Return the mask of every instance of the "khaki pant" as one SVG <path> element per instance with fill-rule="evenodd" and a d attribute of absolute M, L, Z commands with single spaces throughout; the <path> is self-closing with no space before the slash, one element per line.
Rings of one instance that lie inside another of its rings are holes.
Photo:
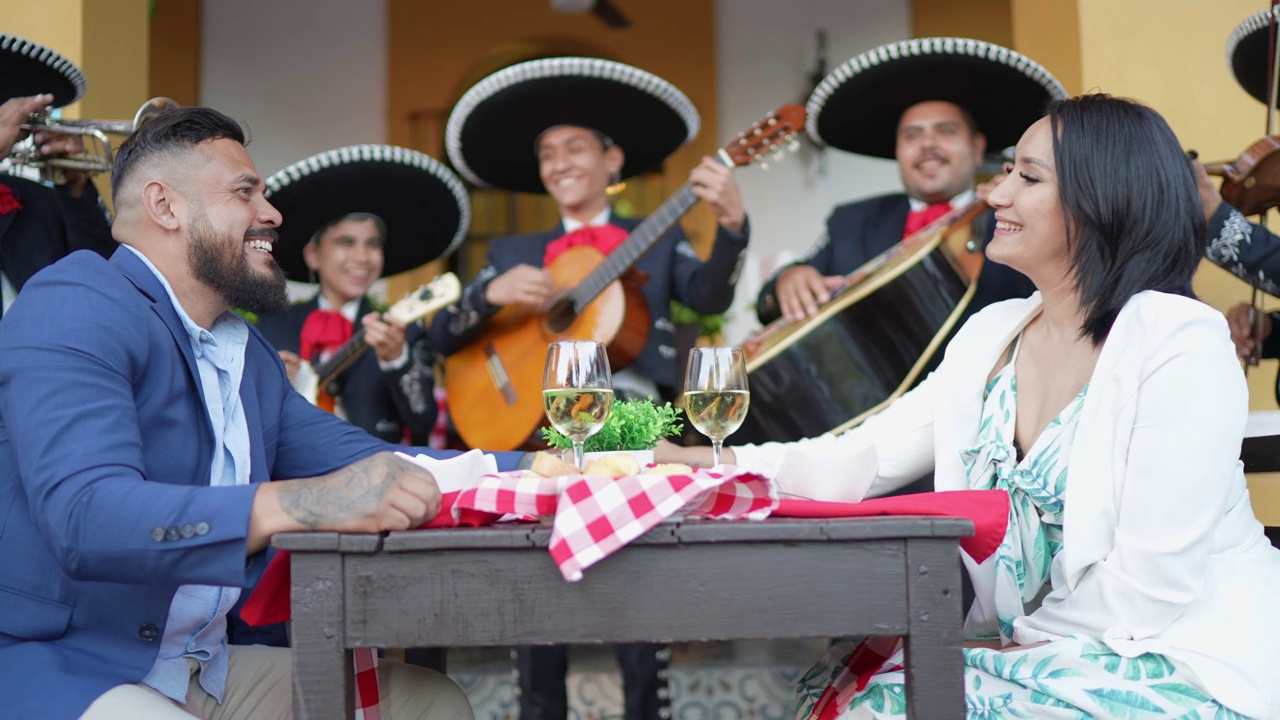
<path fill-rule="evenodd" d="M 228 673 L 223 700 L 221 705 L 200 686 L 198 673 L 194 672 L 189 683 L 186 702 L 180 705 L 149 687 L 139 684 L 117 686 L 101 696 L 81 715 L 81 720 L 292 720 L 292 663 L 289 649 L 263 646 L 228 646 Z M 382 699 L 382 715 L 387 720 L 473 720 L 473 711 L 463 691 L 444 675 L 423 668 L 382 660 L 378 668 Z"/>

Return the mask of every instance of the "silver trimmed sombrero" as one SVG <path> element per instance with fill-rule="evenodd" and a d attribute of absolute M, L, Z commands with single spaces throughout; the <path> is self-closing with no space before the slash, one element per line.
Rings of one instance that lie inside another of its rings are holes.
<path fill-rule="evenodd" d="M 453 108 L 445 129 L 445 146 L 451 162 L 461 175 L 478 186 L 544 194 L 534 145 L 541 132 L 558 125 L 574 125 L 590 128 L 608 136 L 624 150 L 625 162 L 621 174 L 624 179 L 655 168 L 676 149 L 697 135 L 701 123 L 696 109 L 686 96 L 672 84 L 646 71 L 618 62 L 586 57 L 556 57 L 517 63 L 486 77 L 467 91 Z"/>
<path fill-rule="evenodd" d="M 937 100 L 953 102 L 970 112 L 988 140 L 988 147 L 997 150 L 1017 143 L 1026 128 L 1041 116 L 1048 100 L 1066 98 L 1064 87 L 1042 66 L 1009 48 L 967 38 L 940 37 L 915 39 L 887 44 L 861 54 L 840 65 L 819 83 L 807 102 L 807 131 L 816 142 L 854 153 L 894 159 L 898 120 L 905 110 L 921 101 Z"/>
<path fill-rule="evenodd" d="M 32 96 L 43 93 L 51 93 L 54 97 L 52 106 L 61 107 L 79 100 L 85 93 L 86 83 L 83 73 L 71 62 L 53 50 L 39 44 L 11 34 L 0 33 L 0 103 L 16 97 Z"/>
<path fill-rule="evenodd" d="M 1226 58 L 1230 69 L 1239 85 L 1251 96 L 1266 105 L 1268 90 L 1267 85 L 1269 48 L 1271 40 L 1269 30 L 1280 16 L 1280 5 L 1255 13 L 1244 20 L 1229 35 L 1226 46 Z"/>
<path fill-rule="evenodd" d="M 399 273 L 451 253 L 465 238 L 470 222 L 469 197 L 460 180 L 444 165 L 421 152 L 397 146 L 368 144 L 344 147 L 322 152 L 288 166 L 266 179 L 266 197 L 282 213 L 283 220 L 273 255 L 292 280 L 306 280 L 308 273 L 301 250 L 316 231 L 328 223 L 349 213 L 372 213 L 386 221 L 388 237 L 384 239 L 384 276 Z"/>

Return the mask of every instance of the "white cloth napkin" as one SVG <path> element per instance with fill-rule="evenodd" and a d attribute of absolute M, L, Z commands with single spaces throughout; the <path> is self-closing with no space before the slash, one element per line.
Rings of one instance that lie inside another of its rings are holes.
<path fill-rule="evenodd" d="M 460 491 L 481 476 L 497 473 L 497 463 L 494 457 L 477 449 L 473 449 L 457 456 L 443 460 L 435 459 L 423 454 L 412 456 L 402 452 L 395 453 L 405 459 L 429 470 L 433 475 L 442 494 Z"/>

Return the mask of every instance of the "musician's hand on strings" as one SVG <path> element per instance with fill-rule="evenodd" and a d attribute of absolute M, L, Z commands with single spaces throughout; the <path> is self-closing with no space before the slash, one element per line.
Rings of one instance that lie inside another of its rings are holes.
<path fill-rule="evenodd" d="M 823 276 L 811 265 L 800 264 L 786 269 L 779 275 L 775 288 L 780 307 L 785 318 L 790 321 L 798 321 L 817 314 L 819 305 L 829 300 L 832 292 L 838 290 L 844 283 L 845 279 L 841 276 Z"/>
<path fill-rule="evenodd" d="M 715 215 L 719 224 L 732 232 L 741 232 L 744 226 L 746 215 L 739 188 L 731 170 L 722 163 L 709 157 L 703 157 L 700 163 L 690 173 L 693 194 L 708 204 Z"/>
<path fill-rule="evenodd" d="M 500 275 L 490 282 L 485 291 L 485 300 L 493 306 L 503 306 L 519 304 L 541 307 L 547 303 L 554 290 L 554 283 L 549 272 L 544 269 L 521 263 Z"/>
<path fill-rule="evenodd" d="M 43 112 L 48 105 L 53 102 L 53 97 L 50 93 L 33 96 L 12 98 L 0 105 L 0 160 L 8 157 L 12 150 L 13 145 L 27 136 L 27 131 L 21 128 L 21 124 L 28 122 L 33 114 Z"/>
<path fill-rule="evenodd" d="M 1203 164 L 1197 159 L 1192 159 L 1191 163 L 1196 177 L 1198 193 L 1204 210 L 1205 218 L 1209 219 L 1217 210 L 1223 201 L 1219 190 L 1212 182 Z"/>
<path fill-rule="evenodd" d="M 365 333 L 366 342 L 373 348 L 379 360 L 385 363 L 389 363 L 396 360 L 402 356 L 406 350 L 405 339 L 405 326 L 393 318 L 377 313 L 368 313 L 361 320 Z"/>
<path fill-rule="evenodd" d="M 1247 303 L 1241 303 L 1231 308 L 1226 315 L 1228 322 L 1232 341 L 1235 345 L 1239 356 L 1248 359 L 1254 355 L 1256 346 L 1261 344 L 1272 332 L 1273 324 L 1269 313 L 1262 312 L 1257 319 L 1256 333 L 1250 321 L 1250 314 L 1254 307 Z"/>
<path fill-rule="evenodd" d="M 285 366 L 288 379 L 291 383 L 294 381 L 298 372 L 301 362 L 301 357 L 292 352 L 286 351 L 278 351 L 279 356 Z"/>

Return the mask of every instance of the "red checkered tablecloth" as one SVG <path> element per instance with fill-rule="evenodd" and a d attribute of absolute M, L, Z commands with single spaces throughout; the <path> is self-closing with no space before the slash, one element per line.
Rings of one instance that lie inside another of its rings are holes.
<path fill-rule="evenodd" d="M 732 466 L 721 466 L 713 470 L 699 470 L 688 475 L 639 474 L 617 478 L 576 475 L 553 479 L 520 472 L 485 475 L 461 492 L 452 507 L 453 517 L 460 524 L 472 524 L 469 512 L 502 515 L 554 517 L 549 551 L 566 581 L 580 581 L 583 571 L 680 511 L 687 517 L 762 520 L 767 518 L 778 502 L 771 492 L 769 480 L 757 474 L 740 471 Z"/>

